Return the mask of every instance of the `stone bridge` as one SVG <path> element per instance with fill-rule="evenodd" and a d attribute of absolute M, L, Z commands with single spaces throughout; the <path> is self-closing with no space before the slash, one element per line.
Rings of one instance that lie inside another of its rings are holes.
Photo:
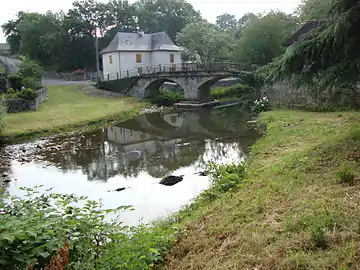
<path fill-rule="evenodd" d="M 193 64 L 176 64 L 169 66 L 161 66 L 154 68 L 152 67 L 141 69 L 141 74 L 140 72 L 135 75 L 130 76 L 134 72 L 126 72 L 124 78 L 118 74 L 117 75 L 116 79 L 107 78 L 107 80 L 102 82 L 103 89 L 122 93 L 140 98 L 147 98 L 155 95 L 159 91 L 159 87 L 165 82 L 173 82 L 183 89 L 184 93 L 184 99 L 187 101 L 192 101 L 197 102 L 207 100 L 211 98 L 210 90 L 212 85 L 216 82 L 223 79 L 231 77 L 243 77 L 251 73 L 254 67 L 248 65 L 233 63 L 215 63 L 206 66 Z M 121 92 L 118 88 L 123 87 Z M 114 83 L 114 81 L 118 81 L 118 83 Z M 111 85 L 113 87 L 106 87 Z"/>

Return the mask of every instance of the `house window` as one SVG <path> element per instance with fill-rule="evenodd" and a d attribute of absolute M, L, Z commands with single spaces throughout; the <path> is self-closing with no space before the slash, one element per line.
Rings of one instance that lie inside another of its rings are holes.
<path fill-rule="evenodd" d="M 141 63 L 142 61 L 142 54 L 136 54 L 136 63 Z"/>
<path fill-rule="evenodd" d="M 171 124 L 172 123 L 176 123 L 177 117 L 178 116 L 174 115 L 170 117 Z"/>
<path fill-rule="evenodd" d="M 173 65 L 174 61 L 174 54 L 170 54 L 170 63 L 172 63 Z"/>
<path fill-rule="evenodd" d="M 110 54 L 109 59 L 109 63 L 112 64 L 112 56 Z"/>

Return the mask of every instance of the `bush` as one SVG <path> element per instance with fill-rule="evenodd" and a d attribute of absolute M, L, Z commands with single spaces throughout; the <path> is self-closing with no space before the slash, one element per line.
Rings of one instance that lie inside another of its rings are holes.
<path fill-rule="evenodd" d="M 129 209 L 129 207 L 121 207 L 111 210 L 100 210 L 100 204 L 94 201 L 87 200 L 86 197 L 77 197 L 73 195 L 47 194 L 39 195 L 37 190 L 22 188 L 26 192 L 25 199 L 19 197 L 2 194 L 0 198 L 0 207 L 1 211 L 0 220 L 0 269 L 29 269 L 30 265 L 34 269 L 44 269 L 50 262 L 59 261 L 58 254 L 67 257 L 62 263 L 69 269 L 146 269 L 160 259 L 160 255 L 167 249 L 170 239 L 164 230 L 143 227 L 137 228 L 129 228 L 124 226 L 118 221 L 105 221 L 106 215 L 113 215 L 119 211 Z"/>
<path fill-rule="evenodd" d="M 41 84 L 40 85 L 39 80 L 33 77 L 26 77 L 24 78 L 23 79 L 23 85 L 25 88 L 36 89 L 36 90 L 40 88 Z"/>
<path fill-rule="evenodd" d="M 7 88 L 7 82 L 5 77 L 0 77 L 0 93 L 5 92 Z"/>
<path fill-rule="evenodd" d="M 255 99 L 253 98 L 256 93 L 256 89 L 247 85 L 243 84 L 238 84 L 228 87 L 217 87 L 212 90 L 211 93 L 212 98 L 219 99 L 234 97 L 237 97 L 245 99 L 253 99 L 251 100 Z"/>
<path fill-rule="evenodd" d="M 19 99 L 34 100 L 36 97 L 36 92 L 32 89 L 26 88 L 22 90 L 14 90 L 13 88 L 9 88 L 6 93 L 1 96 L 5 99 Z"/>
<path fill-rule="evenodd" d="M 271 110 L 271 106 L 269 101 L 267 97 L 264 97 L 258 100 L 255 100 L 254 104 L 251 109 L 253 112 L 258 113 L 259 113 Z"/>
<path fill-rule="evenodd" d="M 25 60 L 21 63 L 19 73 L 22 74 L 23 77 L 27 77 L 34 78 L 34 80 L 42 81 L 41 80 L 44 74 L 44 71 L 42 67 L 36 62 L 32 60 Z"/>
<path fill-rule="evenodd" d="M 7 109 L 6 111 L 6 105 L 1 99 L 0 101 L 0 137 L 3 132 L 5 128 L 5 124 L 4 119 Z"/>
<path fill-rule="evenodd" d="M 171 90 L 164 88 L 160 90 L 159 89 L 159 93 L 153 97 L 150 98 L 151 103 L 156 104 L 162 106 L 171 106 L 176 103 L 181 101 L 184 100 L 184 95 L 181 93 Z"/>
<path fill-rule="evenodd" d="M 16 73 L 18 74 L 12 74 L 8 75 L 9 83 L 10 83 L 10 87 L 16 90 L 21 90 L 21 89 L 23 85 L 23 78 L 24 78 L 22 74 L 20 73 Z"/>
<path fill-rule="evenodd" d="M 17 92 L 17 93 L 16 97 L 22 99 L 30 100 L 34 100 L 36 98 L 36 94 L 34 90 L 32 89 L 27 88 L 25 89 Z"/>
<path fill-rule="evenodd" d="M 201 194 L 199 198 L 208 201 L 212 201 L 216 199 L 223 194 L 228 192 L 235 191 L 239 185 L 245 177 L 246 172 L 245 171 L 245 167 L 243 163 L 235 164 L 220 165 L 215 163 L 209 163 L 207 166 L 207 170 L 210 174 L 213 180 L 211 188 L 205 191 Z"/>

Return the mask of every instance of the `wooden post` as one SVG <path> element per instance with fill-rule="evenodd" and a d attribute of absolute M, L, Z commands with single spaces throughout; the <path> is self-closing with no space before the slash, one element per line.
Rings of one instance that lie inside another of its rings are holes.
<path fill-rule="evenodd" d="M 127 77 L 129 77 L 129 70 L 125 71 L 127 72 Z"/>
<path fill-rule="evenodd" d="M 110 78 L 109 80 L 110 76 L 109 75 L 111 74 L 107 74 L 107 79 L 109 82 Z"/>
<path fill-rule="evenodd" d="M 119 72 L 117 72 L 117 79 L 119 79 Z"/>

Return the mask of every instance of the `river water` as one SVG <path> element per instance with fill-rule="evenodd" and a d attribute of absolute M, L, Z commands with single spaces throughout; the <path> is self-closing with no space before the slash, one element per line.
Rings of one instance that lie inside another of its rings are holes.
<path fill-rule="evenodd" d="M 142 222 L 146 223 L 163 218 L 179 210 L 210 185 L 210 177 L 201 175 L 207 162 L 212 161 L 223 163 L 238 162 L 245 159 L 248 148 L 259 136 L 254 127 L 245 122 L 252 116 L 235 107 L 215 110 L 189 111 L 174 111 L 145 114 L 138 117 L 104 129 L 80 135 L 45 139 L 26 144 L 7 147 L 3 153 L 0 168 L 0 174 L 12 180 L 5 186 L 11 194 L 22 195 L 21 187 L 32 187 L 42 184 L 44 189 L 52 188 L 53 192 L 86 196 L 90 199 L 101 200 L 104 208 L 113 208 L 123 205 L 132 205 L 136 210 L 122 213 L 120 217 L 126 225 L 136 225 Z M 168 175 L 184 176 L 183 181 L 173 186 L 165 186 L 158 183 Z M 120 188 L 126 188 L 121 191 L 114 191 Z"/>

